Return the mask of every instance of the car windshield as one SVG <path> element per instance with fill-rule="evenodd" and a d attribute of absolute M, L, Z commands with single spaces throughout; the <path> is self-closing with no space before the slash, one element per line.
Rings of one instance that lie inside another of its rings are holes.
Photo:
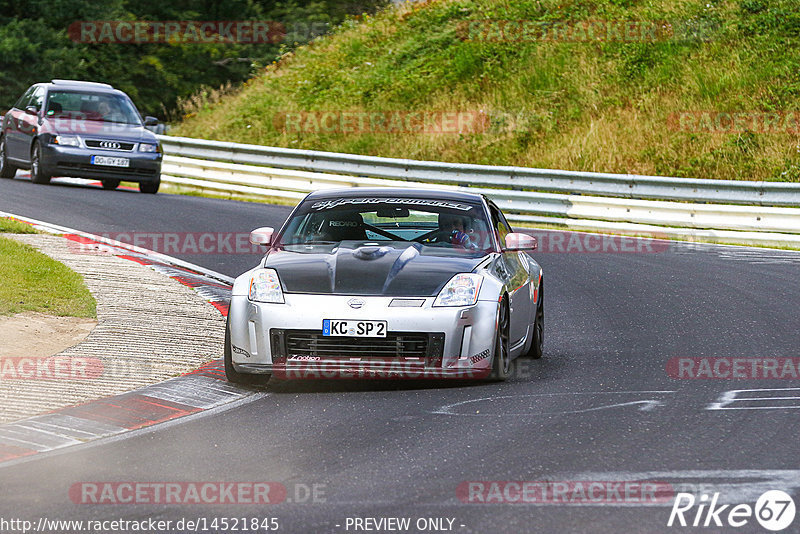
<path fill-rule="evenodd" d="M 141 121 L 138 112 L 129 100 L 121 95 L 110 93 L 104 93 L 69 91 L 51 91 L 48 98 L 46 115 L 51 118 L 61 118 L 80 119 L 101 122 L 121 124 L 140 125 Z"/>
<path fill-rule="evenodd" d="M 418 198 L 360 198 L 337 198 L 321 200 L 308 200 L 301 205 L 290 220 L 278 243 L 280 247 L 291 248 L 319 244 L 335 244 L 345 241 L 362 241 L 379 243 L 390 241 L 407 241 L 447 249 L 474 251 L 492 249 L 492 241 L 484 210 L 480 204 L 453 200 Z"/>

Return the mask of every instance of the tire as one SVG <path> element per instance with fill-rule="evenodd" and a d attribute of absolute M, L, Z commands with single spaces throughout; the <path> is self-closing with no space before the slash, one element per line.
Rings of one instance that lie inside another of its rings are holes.
<path fill-rule="evenodd" d="M 10 179 L 14 178 L 17 170 L 17 168 L 10 164 L 7 159 L 6 151 L 6 147 L 5 136 L 0 139 L 0 178 Z"/>
<path fill-rule="evenodd" d="M 117 179 L 107 179 L 102 181 L 101 180 L 103 189 L 108 190 L 115 190 L 120 184 L 121 180 Z"/>
<path fill-rule="evenodd" d="M 507 303 L 504 299 L 501 303 L 498 312 L 498 325 L 495 338 L 495 349 L 492 361 L 492 370 L 488 380 L 495 381 L 505 381 L 511 373 L 511 364 L 509 352 L 509 316 Z"/>
<path fill-rule="evenodd" d="M 528 357 L 532 359 L 540 359 L 543 355 L 544 329 L 544 296 L 543 281 L 539 291 L 539 296 L 537 304 L 536 314 L 533 326 L 533 339 L 529 350 L 526 355 Z"/>
<path fill-rule="evenodd" d="M 49 184 L 52 177 L 44 173 L 41 167 L 41 148 L 38 140 L 34 142 L 31 154 L 31 179 L 33 183 L 40 184 Z"/>
<path fill-rule="evenodd" d="M 150 182 L 139 182 L 139 192 L 147 194 L 155 194 L 158 192 L 160 185 L 160 177 L 155 180 L 156 181 Z"/>
<path fill-rule="evenodd" d="M 235 370 L 233 366 L 230 333 L 229 317 L 226 323 L 224 350 L 224 367 L 227 380 L 232 383 L 246 385 L 265 385 L 272 376 L 269 374 L 254 374 L 240 373 Z"/>

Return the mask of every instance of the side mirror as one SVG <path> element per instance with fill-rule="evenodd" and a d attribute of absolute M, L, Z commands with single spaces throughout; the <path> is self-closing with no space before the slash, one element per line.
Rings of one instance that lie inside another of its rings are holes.
<path fill-rule="evenodd" d="M 35 106 L 27 106 L 25 110 L 26 113 L 33 115 L 38 115 L 39 111 L 39 109 Z"/>
<path fill-rule="evenodd" d="M 150 116 L 146 116 L 145 119 L 144 125 L 147 126 L 155 126 L 159 124 L 159 120 L 155 117 Z"/>
<path fill-rule="evenodd" d="M 508 233 L 505 238 L 506 251 L 514 251 L 535 250 L 538 245 L 536 237 L 521 233 Z"/>
<path fill-rule="evenodd" d="M 267 246 L 271 244 L 274 231 L 273 227 L 264 227 L 253 230 L 250 234 L 250 243 L 253 244 Z"/>

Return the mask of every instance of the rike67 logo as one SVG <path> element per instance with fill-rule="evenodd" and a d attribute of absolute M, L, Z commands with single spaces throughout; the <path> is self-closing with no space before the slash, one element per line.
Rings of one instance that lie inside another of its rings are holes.
<path fill-rule="evenodd" d="M 678 493 L 675 498 L 667 526 L 696 527 L 730 527 L 737 528 L 747 525 L 753 518 L 765 529 L 776 532 L 784 530 L 791 525 L 794 520 L 796 511 L 795 504 L 791 496 L 781 490 L 771 490 L 762 494 L 757 500 L 754 507 L 748 504 L 718 504 L 720 493 L 715 493 L 710 499 L 707 494 L 703 494 L 697 499 L 692 493 Z"/>

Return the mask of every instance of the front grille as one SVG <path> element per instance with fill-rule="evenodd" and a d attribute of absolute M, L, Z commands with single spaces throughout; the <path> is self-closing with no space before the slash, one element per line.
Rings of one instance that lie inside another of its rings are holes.
<path fill-rule="evenodd" d="M 417 332 L 389 332 L 386 338 L 325 337 L 320 330 L 286 330 L 284 331 L 274 331 L 272 336 L 274 353 L 290 357 L 314 356 L 326 359 L 355 357 L 368 358 L 422 358 L 433 356 L 436 349 L 441 350 L 441 342 L 430 343 L 431 335 Z"/>
<path fill-rule="evenodd" d="M 126 167 L 101 166 L 88 164 L 65 162 L 57 162 L 57 167 L 66 171 L 73 170 L 79 170 L 105 174 L 116 174 L 122 176 L 146 176 L 155 175 L 158 171 L 153 169 Z"/>
<path fill-rule="evenodd" d="M 90 148 L 105 150 L 128 151 L 132 151 L 134 147 L 133 143 L 120 142 L 116 141 L 100 140 L 84 140 L 86 146 Z M 114 144 L 112 146 L 108 146 L 109 142 Z"/>

